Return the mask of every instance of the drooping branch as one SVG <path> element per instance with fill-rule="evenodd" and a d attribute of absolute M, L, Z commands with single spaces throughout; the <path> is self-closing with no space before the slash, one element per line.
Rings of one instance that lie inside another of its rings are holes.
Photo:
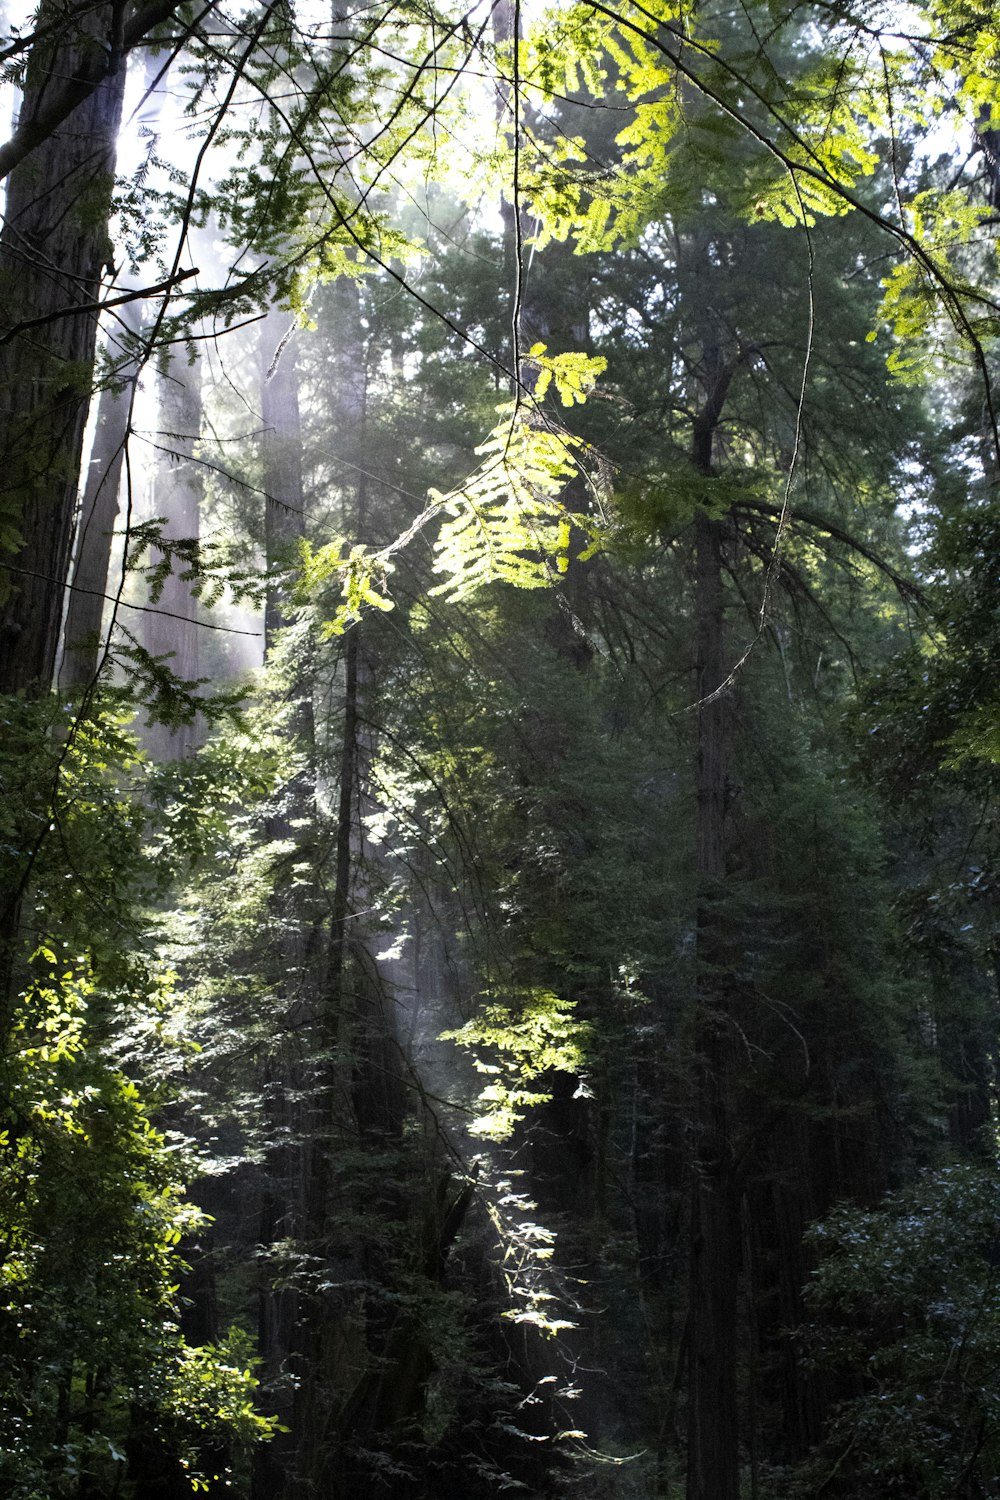
<path fill-rule="evenodd" d="M 855 553 L 880 571 L 893 585 L 902 599 L 908 603 L 923 606 L 925 602 L 923 592 L 919 586 L 900 572 L 875 550 L 834 522 L 798 507 L 795 513 L 795 520 L 823 533 Z M 782 515 L 781 507 L 771 503 L 741 496 L 732 506 L 735 511 L 751 511 L 778 521 Z"/>
<path fill-rule="evenodd" d="M 185 621 L 189 620 L 188 616 L 157 607 L 132 603 L 122 599 L 118 596 L 84 587 L 75 583 L 64 582 L 59 586 L 67 590 L 97 597 L 113 604 L 118 608 L 123 608 L 144 614 L 157 615 L 167 618 Z M 263 632 L 246 630 L 198 619 L 192 622 L 199 628 L 230 634 L 260 638 Z M 32 578 L 54 585 L 59 581 L 48 576 L 7 563 L 7 570 L 21 576 Z"/>

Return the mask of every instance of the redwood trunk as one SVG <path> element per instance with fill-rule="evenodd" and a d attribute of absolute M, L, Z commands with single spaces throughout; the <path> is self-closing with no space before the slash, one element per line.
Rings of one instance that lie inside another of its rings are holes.
<path fill-rule="evenodd" d="M 273 311 L 262 321 L 260 339 L 261 460 L 265 495 L 265 552 L 269 574 L 265 604 L 265 661 L 272 659 L 278 633 L 290 620 L 287 581 L 277 570 L 288 561 L 304 528 L 299 380 L 295 347 L 287 316 Z M 304 1408 L 302 1392 L 308 1390 L 316 1348 L 310 1307 L 294 1284 L 276 1284 L 266 1275 L 258 1290 L 258 1339 L 262 1405 L 290 1429 L 255 1450 L 251 1489 L 252 1500 L 289 1500 L 303 1491 L 296 1478 L 298 1417 Z M 271 1146 L 264 1175 L 260 1206 L 259 1240 L 267 1248 L 307 1231 L 308 1138 L 317 1121 L 301 1103 L 311 1079 L 295 1044 L 278 1043 L 268 1059 L 261 1089 Z M 316 758 L 311 679 L 307 670 L 295 663 L 288 682 L 298 706 L 287 731 L 304 763 L 265 825 L 269 841 L 302 843 L 302 828 L 311 829 L 316 787 Z M 309 988 L 311 941 L 303 930 L 299 895 L 280 873 L 285 863 L 275 863 L 276 884 L 270 903 L 275 925 L 274 945 L 287 1026 L 293 1031 Z"/>
<path fill-rule="evenodd" d="M 125 74 L 123 59 L 114 72 L 10 173 L 0 253 L 0 465 L 5 490 L 0 517 L 0 691 L 48 690 L 53 676 L 70 550 L 84 427 L 90 398 L 97 322 L 94 312 L 73 312 L 95 301 L 111 248 L 107 230 Z M 20 116 L 21 128 L 40 117 L 65 80 L 96 57 L 113 55 L 124 11 L 117 3 L 78 13 L 72 29 L 56 30 L 52 44 L 33 47 Z M 39 12 L 39 25 L 58 23 L 61 9 L 49 0 Z M 49 319 L 21 331 L 24 321 Z"/>
<path fill-rule="evenodd" d="M 281 331 L 281 319 L 272 313 L 262 324 L 260 352 L 262 367 L 261 403 L 264 428 L 262 450 L 265 503 L 265 546 L 269 576 L 265 614 L 266 649 L 270 654 L 276 632 L 287 623 L 287 589 L 273 571 L 292 561 L 296 543 L 304 534 L 304 514 L 301 429 L 296 348 L 291 330 Z"/>
<path fill-rule="evenodd" d="M 726 951 L 720 902 L 726 873 L 725 812 L 728 707 L 725 688 L 722 526 L 702 511 L 695 522 L 697 742 L 697 971 L 694 1058 L 693 1144 L 689 1270 L 688 1373 L 688 1455 L 687 1500 L 739 1500 L 739 1443 L 736 1384 L 738 1287 L 740 1267 L 740 1191 L 733 1150 L 729 1019 L 727 1015 Z M 702 476 L 710 476 L 714 438 L 735 366 L 723 361 L 710 336 L 705 338 L 706 394 L 692 434 L 692 464 Z"/>

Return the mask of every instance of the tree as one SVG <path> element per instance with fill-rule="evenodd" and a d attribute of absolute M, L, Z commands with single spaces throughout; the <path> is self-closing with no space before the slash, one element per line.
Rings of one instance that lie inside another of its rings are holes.
<path fill-rule="evenodd" d="M 147 1102 L 200 1143 L 215 1228 L 191 1254 L 186 1324 L 257 1323 L 267 1389 L 292 1429 L 242 1484 L 290 1500 L 347 1491 L 445 1495 L 473 1468 L 483 1488 L 549 1490 L 574 1456 L 589 1485 L 583 1426 L 600 1431 L 603 1392 L 622 1451 L 655 1450 L 659 1491 L 684 1472 L 691 1500 L 730 1500 L 751 1489 L 837 1438 L 843 1374 L 807 1369 L 792 1338 L 812 1253 L 804 1226 L 844 1194 L 872 1209 L 889 1186 L 956 1146 L 981 1152 L 989 1102 L 986 963 L 995 948 L 991 869 L 964 875 L 929 916 L 970 823 L 942 766 L 989 759 L 991 343 L 997 325 L 978 255 L 992 206 L 944 186 L 925 163 L 924 125 L 948 78 L 988 166 L 994 122 L 989 17 L 929 7 L 916 42 L 872 10 L 709 13 L 589 2 L 544 18 L 389 7 L 315 23 L 286 9 L 134 14 L 105 50 L 84 40 L 109 14 L 47 18 L 9 56 L 28 56 L 26 111 L 14 137 L 4 254 L 25 222 L 18 193 L 70 212 L 57 164 L 88 110 L 97 111 L 107 165 L 118 54 L 150 35 L 187 108 L 128 183 L 100 188 L 64 262 L 85 311 L 71 317 L 43 293 L 9 334 L 3 453 L 20 491 L 10 510 L 9 607 L 40 642 L 9 668 L 10 714 L 7 1049 L 11 1094 L 10 1245 L 31 1244 L 10 1310 L 51 1309 L 30 1336 L 43 1359 L 62 1318 L 77 1341 L 40 1385 L 41 1447 L 9 1460 L 17 1484 L 85 1451 L 79 1495 L 177 1487 L 185 1461 L 228 1441 L 161 1372 L 215 1363 L 161 1328 L 175 1316 L 164 1244 L 182 1222 L 165 1206 L 149 1238 L 130 1236 L 138 1204 L 177 1197 Z M 174 390 L 186 349 L 225 369 L 203 406 L 160 421 L 204 495 L 203 525 L 126 521 L 126 568 L 144 570 L 153 590 L 120 597 L 152 627 L 144 646 L 118 624 L 70 722 L 48 692 L 98 310 L 150 293 L 142 350 Z M 981 502 L 939 528 L 952 652 L 897 654 L 932 559 L 906 553 L 896 506 L 936 464 L 942 495 L 963 485 L 972 421 L 940 460 L 918 394 L 945 357 L 970 360 L 987 413 L 975 435 Z M 183 771 L 139 766 L 112 713 L 140 702 L 175 723 L 202 709 L 220 725 Z M 925 830 L 948 829 L 948 859 L 929 860 L 876 753 L 863 788 L 852 763 L 861 727 L 876 720 L 929 782 Z M 222 671 L 218 642 L 261 623 L 267 662 L 236 720 L 190 685 Z M 150 1340 L 87 1364 L 97 1325 L 123 1328 L 138 1296 Z M 169 947 L 181 995 L 149 1013 L 140 1002 L 155 947 Z M 49 421 L 34 405 L 69 327 L 85 330 Z M 100 294 L 109 206 L 138 271 Z M 262 623 L 209 613 L 235 587 L 264 601 Z M 192 590 L 201 594 L 202 668 L 179 650 Z M 86 1229 L 81 1263 L 37 1232 L 45 1219 Z M 968 1428 L 952 1423 L 944 1476 L 965 1483 Z M 866 664 L 890 661 L 860 716 L 845 720 Z M 577 1406 L 568 1371 L 600 1363 L 612 1373 Z M 51 1024 L 63 1053 L 37 1061 L 16 1039 Z M 442 139 L 461 150 L 464 203 L 443 182 Z M 468 204 L 482 187 L 503 208 L 498 236 Z M 919 694 L 932 729 L 923 742 L 905 722 Z M 25 557 L 47 556 L 29 613 Z M 643 1376 L 648 1402 L 620 1401 L 614 1387 Z M 102 1001 L 75 1031 L 82 983 Z M 141 840 L 154 843 L 169 879 L 153 877 Z M 43 969 L 64 944 L 76 968 Z M 72 1282 L 98 1289 L 72 1309 Z"/>
<path fill-rule="evenodd" d="M 0 687 L 5 693 L 25 689 L 47 691 L 54 670 L 64 585 L 68 572 L 81 448 L 91 385 L 97 324 L 96 305 L 102 276 L 112 254 L 108 225 L 125 76 L 124 52 L 159 16 L 138 13 L 126 30 L 118 8 L 110 5 L 78 11 L 68 27 L 57 7 L 41 8 L 37 31 L 28 50 L 24 94 L 17 128 L 2 158 L 7 180 L 0 258 L 4 308 L 0 381 L 3 469 L 7 476 L 3 542 L 5 610 L 0 643 Z"/>

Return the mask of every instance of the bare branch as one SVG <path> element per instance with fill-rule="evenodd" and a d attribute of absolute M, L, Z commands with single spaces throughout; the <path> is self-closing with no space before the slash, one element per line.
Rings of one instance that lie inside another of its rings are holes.
<path fill-rule="evenodd" d="M 195 267 L 178 273 L 151 287 L 133 290 L 108 299 L 91 301 L 66 307 L 17 323 L 0 335 L 0 347 L 29 330 L 71 317 L 89 314 L 100 314 L 108 310 L 139 300 L 147 299 L 169 291 L 178 284 L 198 274 L 199 268 Z"/>

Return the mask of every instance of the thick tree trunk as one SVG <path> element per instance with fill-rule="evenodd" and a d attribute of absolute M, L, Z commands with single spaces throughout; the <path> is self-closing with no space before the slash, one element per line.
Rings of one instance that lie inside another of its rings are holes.
<path fill-rule="evenodd" d="M 303 1219 L 307 1238 L 318 1261 L 327 1263 L 329 1280 L 377 1280 L 361 1253 L 346 1249 L 338 1225 L 335 1142 L 348 1138 L 363 1147 L 368 1143 L 358 1109 L 358 1093 L 374 1104 L 377 1090 L 365 1068 L 367 951 L 354 908 L 368 904 L 358 897 L 358 865 L 362 854 L 360 802 L 369 748 L 363 715 L 369 672 L 362 625 L 355 624 L 345 635 L 343 654 L 335 680 L 341 702 L 338 725 L 326 733 L 339 737 L 339 754 L 329 745 L 331 764 L 337 754 L 337 806 L 325 971 L 315 1001 L 316 1037 L 321 1056 L 314 1064 L 307 1136 Z M 299 1474 L 316 1500 L 342 1492 L 342 1415 L 333 1419 L 355 1377 L 369 1365 L 372 1309 L 366 1300 L 336 1302 L 313 1295 L 302 1300 L 300 1382 L 296 1392 L 294 1420 Z M 329 289 L 327 307 L 341 354 L 331 384 L 328 415 L 336 451 L 346 462 L 341 488 L 354 501 L 348 524 L 354 540 L 370 545 L 364 434 L 367 388 L 366 350 L 357 285 L 343 278 Z"/>
<path fill-rule="evenodd" d="M 0 253 L 0 465 L 5 491 L 0 511 L 0 691 L 47 691 L 53 676 L 69 560 L 84 427 L 90 398 L 97 322 L 94 312 L 73 312 L 94 302 L 111 249 L 107 228 L 125 75 L 121 58 L 112 73 L 10 173 Z M 114 56 L 124 8 L 118 3 L 78 12 L 72 25 L 56 30 L 52 43 L 33 47 L 21 111 L 21 129 L 41 118 L 67 79 L 94 60 Z M 47 0 L 39 13 L 39 24 L 58 24 L 61 8 Z"/>
<path fill-rule="evenodd" d="M 50 59 L 54 51 L 63 51 L 63 68 L 53 68 L 46 62 L 46 87 L 26 101 L 10 139 L 0 147 L 0 181 L 9 176 L 55 134 L 64 123 L 102 87 L 117 77 L 125 56 L 180 8 L 180 0 L 153 0 L 146 6 L 132 8 L 118 0 L 114 4 L 98 7 L 91 13 L 86 5 L 64 7 L 45 3 L 36 14 L 37 31 L 44 34 L 64 20 L 68 30 L 43 43 Z M 99 37 L 99 45 L 61 48 L 61 40 L 71 29 L 73 39 L 85 34 Z M 91 14 L 102 19 L 96 31 L 85 25 Z"/>
<path fill-rule="evenodd" d="M 260 326 L 261 459 L 265 494 L 265 554 L 270 574 L 265 603 L 265 660 L 271 665 L 280 631 L 290 623 L 287 583 L 274 570 L 287 562 L 304 528 L 299 380 L 293 329 L 286 316 L 272 310 Z M 289 1429 L 255 1450 L 251 1490 L 252 1500 L 288 1500 L 302 1491 L 297 1477 L 297 1413 L 311 1378 L 309 1318 L 295 1283 L 276 1286 L 266 1274 L 258 1290 L 258 1340 L 262 1404 Z M 307 1208 L 310 1105 L 301 1103 L 312 1081 L 296 1045 L 278 1044 L 268 1058 L 261 1089 L 270 1145 L 262 1184 L 259 1208 L 259 1244 L 268 1251 L 280 1240 L 292 1241 L 307 1228 Z M 311 675 L 296 662 L 289 673 L 288 688 L 297 704 L 287 732 L 302 765 L 266 823 L 267 839 L 284 847 L 311 833 L 316 789 L 316 758 Z M 289 1025 L 308 1000 L 311 942 L 302 922 L 301 895 L 289 887 L 279 871 L 286 866 L 284 855 L 275 867 L 275 886 L 270 903 L 274 921 L 276 984 Z"/>

